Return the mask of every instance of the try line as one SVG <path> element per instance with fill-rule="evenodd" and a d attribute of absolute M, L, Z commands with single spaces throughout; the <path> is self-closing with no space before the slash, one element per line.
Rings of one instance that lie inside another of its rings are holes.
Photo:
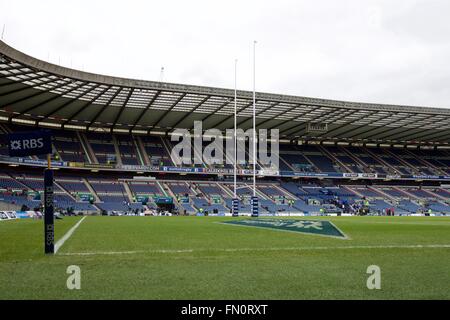
<path fill-rule="evenodd" d="M 56 242 L 55 247 L 55 253 L 59 252 L 58 251 L 67 240 L 71 237 L 74 232 L 84 220 L 87 217 L 85 216 L 72 227 L 63 237 Z"/>
<path fill-rule="evenodd" d="M 330 246 L 326 247 L 325 246 L 309 247 L 296 247 L 262 248 L 222 248 L 200 249 L 178 249 L 180 250 L 172 249 L 148 250 L 124 251 L 106 251 L 90 252 L 68 253 L 62 253 L 59 255 L 74 256 L 110 255 L 120 255 L 143 254 L 147 253 L 152 254 L 174 254 L 183 253 L 206 252 L 210 251 L 215 252 L 239 252 L 262 251 L 297 251 L 320 250 L 340 250 L 363 249 L 423 249 L 450 248 L 450 244 L 431 244 L 429 245 L 385 245 L 363 246 L 338 246 L 334 247 Z"/>

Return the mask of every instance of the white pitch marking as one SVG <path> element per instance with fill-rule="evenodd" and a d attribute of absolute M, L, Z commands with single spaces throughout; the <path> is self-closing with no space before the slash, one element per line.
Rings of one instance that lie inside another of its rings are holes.
<path fill-rule="evenodd" d="M 149 254 L 165 253 L 169 254 L 184 253 L 203 252 L 214 251 L 219 252 L 262 251 L 290 251 L 325 250 L 334 250 L 365 249 L 423 249 L 446 248 L 450 248 L 450 244 L 432 244 L 430 245 L 390 245 L 382 246 L 384 245 L 370 246 L 348 246 L 326 247 L 297 247 L 263 248 L 224 248 L 202 249 L 187 249 L 173 250 L 169 249 L 165 250 L 149 250 L 127 251 L 114 251 L 92 252 L 68 253 L 62 253 L 59 255 L 65 255 L 69 256 L 73 255 L 80 256 L 103 255 L 117 255 L 151 253 Z"/>
<path fill-rule="evenodd" d="M 59 252 L 58 251 L 62 246 L 65 242 L 67 240 L 71 237 L 74 232 L 84 220 L 87 217 L 85 216 L 72 227 L 63 237 L 56 242 L 55 247 L 55 253 Z"/>

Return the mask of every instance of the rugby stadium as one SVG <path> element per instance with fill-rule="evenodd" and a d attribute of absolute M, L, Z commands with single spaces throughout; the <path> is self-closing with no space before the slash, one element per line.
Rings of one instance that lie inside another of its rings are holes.
<path fill-rule="evenodd" d="M 179 165 L 172 152 L 175 144 L 172 133 L 175 129 L 194 130 L 194 122 L 201 121 L 203 130 L 217 129 L 223 132 L 234 127 L 234 106 L 237 106 L 237 127 L 246 130 L 253 128 L 253 92 L 243 91 L 226 89 L 112 77 L 70 69 L 34 58 L 0 41 L 0 299 L 450 299 L 450 109 L 351 102 L 256 92 L 256 129 L 279 130 L 279 167 L 275 169 L 256 162 L 256 173 L 250 161 L 231 164 L 211 165 L 207 164 Z M 10 157 L 7 135 L 48 129 L 52 136 L 51 160 L 45 155 Z M 55 255 L 44 255 L 44 170 L 50 165 L 54 172 Z M 81 290 L 69 290 L 66 285 L 68 265 L 81 268 Z M 381 287 L 373 290 L 366 285 L 369 265 L 381 269 Z M 258 217 L 252 217 L 253 174 L 257 176 L 256 187 Z M 189 156 L 201 155 L 205 142 Z M 232 208 L 235 195 L 238 199 L 237 210 Z"/>

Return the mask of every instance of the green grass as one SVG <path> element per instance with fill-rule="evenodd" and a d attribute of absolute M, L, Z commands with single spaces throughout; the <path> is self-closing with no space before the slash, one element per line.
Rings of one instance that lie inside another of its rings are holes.
<path fill-rule="evenodd" d="M 87 217 L 55 256 L 44 256 L 43 251 L 43 222 L 28 220 L 0 222 L 0 299 L 450 299 L 450 247 L 398 248 L 373 248 L 373 246 L 443 245 L 450 245 L 450 218 L 441 217 L 344 217 L 328 218 L 352 239 L 344 240 L 258 228 L 233 226 L 217 223 L 232 218 L 200 217 Z M 381 266 L 382 290 L 368 290 L 366 286 L 368 265 Z M 81 290 L 67 290 L 66 285 L 68 265 L 78 265 L 81 269 Z M 60 239 L 80 218 L 66 218 L 56 221 L 56 239 Z M 372 246 L 372 248 L 337 249 L 345 246 Z M 78 253 L 91 253 L 91 255 L 73 255 Z"/>

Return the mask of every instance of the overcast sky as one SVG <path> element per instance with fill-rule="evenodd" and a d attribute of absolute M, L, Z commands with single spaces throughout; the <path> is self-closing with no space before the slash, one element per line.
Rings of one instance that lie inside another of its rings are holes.
<path fill-rule="evenodd" d="M 312 1 L 288 0 L 223 1 L 171 0 L 157 1 L 145 0 L 63 0 L 0 0 L 0 29 L 5 25 L 4 41 L 16 48 L 37 58 L 90 72 L 149 80 L 159 80 L 161 67 L 165 68 L 163 80 L 171 82 L 230 88 L 234 87 L 234 58 L 238 59 L 238 89 L 252 90 L 252 52 L 253 40 L 257 40 L 257 91 L 354 101 L 441 107 L 450 107 L 450 0 L 316 0 Z"/>

